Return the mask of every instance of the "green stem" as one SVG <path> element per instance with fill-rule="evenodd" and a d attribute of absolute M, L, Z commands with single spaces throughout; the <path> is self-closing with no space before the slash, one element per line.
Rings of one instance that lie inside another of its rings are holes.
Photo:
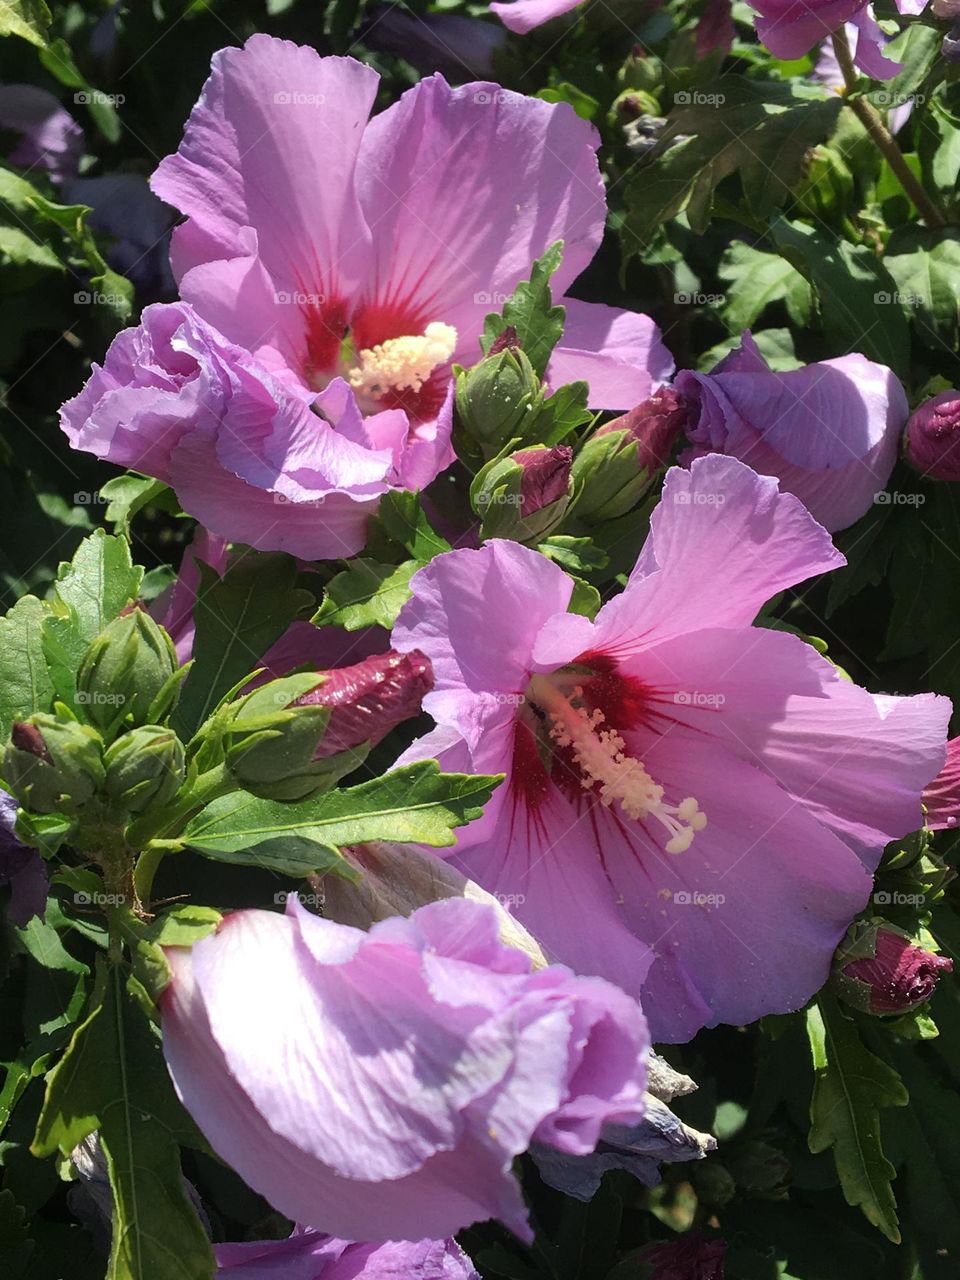
<path fill-rule="evenodd" d="M 847 91 L 846 104 L 857 116 L 871 138 L 885 157 L 903 189 L 913 202 L 927 226 L 933 229 L 943 228 L 947 223 L 944 216 L 916 178 L 877 110 L 866 98 L 855 94 L 859 79 L 845 33 L 842 28 L 832 34 L 832 43 Z"/>

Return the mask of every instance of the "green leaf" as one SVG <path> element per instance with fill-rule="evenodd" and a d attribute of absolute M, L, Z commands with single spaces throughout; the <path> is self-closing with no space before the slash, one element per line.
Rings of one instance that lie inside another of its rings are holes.
<path fill-rule="evenodd" d="M 100 487 L 100 497 L 108 503 L 105 514 L 106 520 L 114 525 L 116 532 L 130 538 L 130 523 L 133 517 L 162 494 L 169 492 L 163 482 L 131 472 L 124 475 L 111 479 Z"/>
<path fill-rule="evenodd" d="M 512 295 L 505 301 L 500 315 L 492 314 L 486 317 L 480 344 L 485 355 L 495 340 L 509 327 L 514 328 L 522 348 L 539 377 L 543 378 L 551 353 L 562 335 L 566 308 L 552 303 L 550 280 L 562 261 L 564 244 L 559 240 L 551 246 L 543 256 L 534 263 L 529 280 L 518 283 Z"/>
<path fill-rule="evenodd" d="M 609 562 L 609 557 L 605 551 L 595 545 L 591 538 L 562 535 L 553 535 L 538 545 L 538 550 L 548 558 L 553 560 L 566 570 L 574 574 L 580 574 L 605 568 Z"/>
<path fill-rule="evenodd" d="M 71 562 L 61 565 L 55 585 L 55 604 L 61 605 L 75 619 L 79 634 L 86 643 L 90 642 L 129 604 L 137 599 L 143 575 L 142 567 L 132 564 L 128 543 L 99 529 L 81 543 Z"/>
<path fill-rule="evenodd" d="M 326 849 L 377 840 L 445 847 L 455 843 L 454 829 L 478 818 L 501 778 L 441 773 L 435 761 L 420 761 L 354 787 L 328 792 L 296 804 L 259 799 L 246 793 L 233 793 L 215 800 L 189 822 L 179 839 L 200 853 L 241 853 L 255 845 L 283 837 L 300 837 Z"/>
<path fill-rule="evenodd" d="M 579 381 L 559 387 L 553 394 L 546 398 L 534 424 L 537 442 L 549 445 L 560 443 L 579 427 L 593 420 L 594 414 L 587 406 L 589 391 L 588 383 Z"/>
<path fill-rule="evenodd" d="M 743 330 L 751 328 L 767 307 L 782 301 L 789 317 L 797 326 L 804 327 L 809 323 L 812 307 L 812 294 L 810 284 L 792 265 L 779 255 L 764 252 L 742 241 L 735 241 L 725 252 L 718 268 L 719 277 L 727 283 L 722 317 L 730 332 L 739 336 Z"/>
<path fill-rule="evenodd" d="M 933 230 L 915 224 L 897 229 L 890 239 L 883 262 L 894 280 L 903 305 L 911 315 L 917 336 L 932 350 L 941 351 L 944 343 L 951 347 L 956 347 L 960 330 L 960 232 L 955 228 Z"/>
<path fill-rule="evenodd" d="M 0 226 L 0 254 L 5 264 L 38 266 L 47 269 L 63 271 L 64 267 L 57 255 L 45 244 L 36 240 L 19 228 L 4 226 Z"/>
<path fill-rule="evenodd" d="M 42 640 L 43 624 L 49 616 L 49 607 L 32 596 L 23 596 L 0 622 L 0 730 L 3 740 L 7 738 L 13 721 L 52 707 L 55 690 L 45 659 Z"/>
<path fill-rule="evenodd" d="M 357 879 L 357 874 L 336 848 L 325 845 L 311 838 L 297 834 L 284 834 L 227 851 L 191 844 L 195 851 L 212 860 L 270 871 L 286 876 L 303 879 L 311 875 L 339 874 L 347 879 Z"/>
<path fill-rule="evenodd" d="M 194 611 L 196 633 L 193 650 L 195 662 L 186 680 L 172 723 L 182 737 L 187 740 L 223 696 L 259 666 L 261 658 L 311 602 L 310 594 L 296 586 L 298 572 L 296 560 L 281 553 L 267 554 L 248 552 L 219 579 L 213 570 L 200 563 L 201 583 Z"/>
<path fill-rule="evenodd" d="M 820 304 L 820 315 L 828 343 L 838 352 L 854 350 L 890 367 L 906 378 L 909 364 L 909 337 L 905 315 L 895 300 L 897 289 L 894 279 L 869 249 L 842 241 L 829 230 L 779 218 L 772 225 L 771 234 L 780 252 L 815 288 Z"/>
<path fill-rule="evenodd" d="M 106 1280 L 209 1280 L 215 1267 L 208 1239 L 184 1188 L 177 1143 L 193 1141 L 193 1129 L 173 1093 L 158 1040 L 138 1004 L 126 992 L 119 967 L 113 967 L 101 985 L 101 995 L 86 1021 L 77 1029 L 62 1060 L 48 1077 L 47 1091 L 32 1150 L 39 1156 L 68 1152 L 97 1128 L 107 1159 L 114 1199 L 112 1244 Z"/>
<path fill-rule="evenodd" d="M 811 1101 L 809 1147 L 814 1154 L 832 1149 L 844 1196 L 851 1206 L 860 1207 L 866 1218 L 896 1244 L 900 1241 L 896 1204 L 891 1185 L 896 1170 L 885 1157 L 881 1146 L 879 1109 L 904 1105 L 910 1100 L 897 1072 L 863 1047 L 855 1023 L 842 1012 L 832 997 L 821 994 L 819 1005 L 808 1010 L 807 1025 L 816 1077 Z"/>
<path fill-rule="evenodd" d="M 43 50 L 47 43 L 47 32 L 52 20 L 51 12 L 44 0 L 0 0 L 0 36 L 13 35 L 19 36 Z"/>
<path fill-rule="evenodd" d="M 336 575 L 326 587 L 324 599 L 313 620 L 317 626 L 334 625 L 351 632 L 374 624 L 391 629 L 400 611 L 410 596 L 409 582 L 414 573 L 423 566 L 419 560 L 410 560 L 400 565 L 383 564 L 366 558 L 359 558 L 350 562 L 350 568 Z"/>
<path fill-rule="evenodd" d="M 425 563 L 438 554 L 451 550 L 450 544 L 432 528 L 423 510 L 419 495 L 410 491 L 391 490 L 381 499 L 376 518 L 388 536 L 400 545 L 415 560 Z"/>
<path fill-rule="evenodd" d="M 686 208 L 691 228 L 701 234 L 710 222 L 714 190 L 725 179 L 738 172 L 750 218 L 763 221 L 787 201 L 801 176 L 808 149 L 830 137 L 843 104 L 838 97 L 825 98 L 796 83 L 752 80 L 730 74 L 684 97 L 693 101 L 671 114 L 654 154 L 638 169 L 626 192 L 627 217 L 624 226 L 625 256 L 634 256 L 652 244 L 659 228 Z"/>

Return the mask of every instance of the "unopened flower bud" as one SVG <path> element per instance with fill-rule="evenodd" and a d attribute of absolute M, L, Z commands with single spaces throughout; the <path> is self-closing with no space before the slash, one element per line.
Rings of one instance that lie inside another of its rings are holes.
<path fill-rule="evenodd" d="M 915 944 L 905 932 L 882 920 L 873 920 L 854 924 L 835 955 L 832 973 L 833 984 L 838 995 L 850 1006 L 866 1013 L 881 1015 L 910 1012 L 933 996 L 940 974 L 952 971 L 953 961 Z"/>
<path fill-rule="evenodd" d="M 456 406 L 459 431 L 486 456 L 496 452 L 512 438 L 523 438 L 535 420 L 544 400 L 540 381 L 527 356 L 517 345 L 512 345 L 506 332 L 493 344 L 504 343 L 497 350 L 491 349 L 490 353 L 475 366 L 458 372 L 456 382 Z"/>
<path fill-rule="evenodd" d="M 370 843 L 342 850 L 344 858 L 359 873 L 355 882 L 335 873 L 323 878 L 325 916 L 340 923 L 366 929 L 376 922 L 395 916 L 408 916 L 427 903 L 451 897 L 462 897 L 492 906 L 497 913 L 502 942 L 525 952 L 535 969 L 546 967 L 548 961 L 539 943 L 511 913 L 508 901 L 493 896 L 465 876 L 448 862 L 413 846 Z"/>
<path fill-rule="evenodd" d="M 667 465 L 673 445 L 687 421 L 688 411 L 684 397 L 673 388 L 663 387 L 627 413 L 602 426 L 584 445 L 573 464 L 576 516 L 594 522 L 616 518 L 633 508 L 649 489 L 660 471 Z"/>
<path fill-rule="evenodd" d="M 38 813 L 76 813 L 89 801 L 104 781 L 101 738 L 95 730 L 70 719 L 47 713 L 37 713 L 28 720 L 14 722 L 3 759 L 3 779 L 23 808 Z"/>
<path fill-rule="evenodd" d="M 654 1244 L 643 1250 L 637 1261 L 651 1268 L 643 1273 L 651 1280 L 724 1280 L 724 1259 L 728 1244 L 723 1238 L 709 1238 L 698 1232 L 689 1232 L 670 1240 Z"/>
<path fill-rule="evenodd" d="M 417 650 L 402 654 L 390 649 L 387 653 L 371 656 L 355 664 L 321 673 L 321 681 L 313 690 L 297 699 L 296 706 L 313 705 L 330 709 L 331 714 L 316 752 L 316 758 L 322 759 L 367 743 L 372 747 L 381 741 L 395 726 L 419 713 L 423 697 L 432 689 L 434 681 L 430 660 Z"/>
<path fill-rule="evenodd" d="M 636 44 L 617 74 L 617 82 L 625 89 L 638 89 L 652 92 L 663 86 L 664 74 L 663 64 L 657 56 L 648 52 L 640 45 Z"/>
<path fill-rule="evenodd" d="M 178 665 L 174 646 L 167 632 L 140 608 L 134 607 L 115 618 L 89 646 L 81 662 L 77 680 L 77 706 L 86 719 L 111 738 L 122 726 L 133 726 L 162 721 L 174 707 L 179 694 Z"/>
<path fill-rule="evenodd" d="M 133 814 L 140 814 L 152 806 L 157 807 L 170 803 L 182 784 L 185 776 L 184 749 L 178 737 L 171 729 L 155 725 L 139 726 L 118 738 L 107 750 L 104 757 L 106 776 L 104 790 L 109 800 L 118 808 Z"/>
<path fill-rule="evenodd" d="M 475 484 L 475 509 L 482 521 L 481 533 L 484 538 L 508 538 L 522 542 L 537 542 L 550 534 L 562 522 L 572 494 L 571 474 L 574 453 L 568 445 L 550 447 L 538 446 L 520 450 L 505 458 L 494 461 L 478 474 Z"/>
<path fill-rule="evenodd" d="M 925 810 L 925 825 L 933 830 L 956 829 L 960 823 L 960 736 L 948 740 L 944 767 L 922 793 L 922 800 Z"/>
<path fill-rule="evenodd" d="M 916 409 L 908 421 L 905 433 L 905 455 L 908 462 L 924 475 L 937 480 L 960 481 L 960 390 L 949 389 L 927 400 Z"/>
<path fill-rule="evenodd" d="M 323 762 L 316 759 L 317 749 L 330 717 L 330 709 L 316 705 L 296 706 L 297 699 L 310 690 L 316 680 L 315 675 L 299 675 L 271 681 L 229 705 L 217 727 L 222 736 L 225 764 L 232 777 L 243 788 L 260 797 L 288 801 L 304 799 L 330 785 L 336 776 Z"/>

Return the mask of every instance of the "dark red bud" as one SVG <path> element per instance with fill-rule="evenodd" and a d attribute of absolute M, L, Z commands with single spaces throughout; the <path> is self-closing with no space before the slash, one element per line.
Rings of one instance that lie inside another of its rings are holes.
<path fill-rule="evenodd" d="M 633 409 L 601 427 L 596 434 L 601 435 L 620 430 L 627 430 L 638 443 L 641 466 L 653 471 L 667 465 L 674 442 L 688 422 L 688 405 L 682 394 L 670 387 L 663 387 Z"/>
<path fill-rule="evenodd" d="M 700 1233 L 691 1232 L 676 1239 L 657 1244 L 643 1251 L 640 1257 L 642 1262 L 652 1266 L 653 1270 L 649 1274 L 649 1280 L 724 1280 L 724 1258 L 728 1242 L 718 1238 L 709 1238 Z"/>
<path fill-rule="evenodd" d="M 374 746 L 396 725 L 418 713 L 423 697 L 432 689 L 434 681 L 430 660 L 417 649 L 405 654 L 391 650 L 386 653 L 369 657 L 358 663 L 323 673 L 326 678 L 317 688 L 297 700 L 297 705 L 318 705 L 334 708 L 316 755 L 319 760 L 369 741 Z"/>
<path fill-rule="evenodd" d="M 907 459 L 915 468 L 930 478 L 951 481 L 960 481 L 960 391 L 951 389 L 932 397 L 919 406 L 908 421 L 905 436 L 905 451 Z"/>
<path fill-rule="evenodd" d="M 952 972 L 953 960 L 916 945 L 898 931 L 881 926 L 877 931 L 874 956 L 852 960 L 841 968 L 842 977 L 865 983 L 869 989 L 869 1012 L 880 1015 L 907 1012 L 932 997 L 941 973 Z"/>
<path fill-rule="evenodd" d="M 505 350 L 520 350 L 522 346 L 515 327 L 508 325 L 492 343 L 487 355 L 494 356 Z"/>
<path fill-rule="evenodd" d="M 519 451 L 511 455 L 512 460 L 524 469 L 520 485 L 521 500 L 520 509 L 522 515 L 528 516 L 555 502 L 567 494 L 574 452 L 570 446 L 562 445 L 548 448 L 535 448 Z"/>
<path fill-rule="evenodd" d="M 53 765 L 53 758 L 38 727 L 25 722 L 15 721 L 11 728 L 11 740 L 14 747 L 41 759 L 46 763 Z"/>

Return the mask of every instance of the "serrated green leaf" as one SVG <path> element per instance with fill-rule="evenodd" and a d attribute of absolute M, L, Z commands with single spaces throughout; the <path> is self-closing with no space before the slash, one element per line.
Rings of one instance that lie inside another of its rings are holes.
<path fill-rule="evenodd" d="M 445 847 L 455 843 L 454 829 L 478 818 L 501 778 L 441 773 L 436 761 L 420 761 L 354 787 L 328 792 L 303 802 L 288 803 L 259 799 L 245 793 L 233 793 L 215 800 L 188 823 L 179 840 L 201 853 L 241 853 L 263 842 L 291 835 L 329 849 L 375 840 Z"/>
<path fill-rule="evenodd" d="M 727 285 L 722 317 L 729 330 L 738 336 L 745 330 L 751 328 L 767 307 L 782 301 L 791 320 L 801 328 L 809 323 L 812 307 L 812 294 L 809 282 L 783 257 L 757 249 L 743 241 L 736 241 L 725 251 L 717 272 Z"/>
<path fill-rule="evenodd" d="M 435 556 L 451 549 L 450 544 L 433 529 L 424 511 L 418 494 L 409 491 L 393 490 L 383 496 L 379 504 L 376 519 L 390 538 L 399 544 L 414 559 L 425 564 Z"/>
<path fill-rule="evenodd" d="M 44 0 L 0 0 L 0 36 L 15 35 L 24 39 L 42 50 L 47 45 L 47 34 L 52 18 L 50 10 Z"/>
<path fill-rule="evenodd" d="M 7 263 L 15 265 L 31 265 L 63 272 L 64 266 L 48 245 L 34 239 L 21 229 L 7 226 L 0 226 L 0 257 Z"/>
<path fill-rule="evenodd" d="M 603 549 L 596 546 L 592 538 L 563 535 L 553 535 L 538 545 L 538 550 L 548 558 L 554 561 L 573 574 L 580 574 L 605 568 L 609 561 L 609 557 Z"/>
<path fill-rule="evenodd" d="M 221 579 L 207 565 L 199 564 L 201 581 L 194 613 L 196 632 L 193 649 L 195 663 L 187 677 L 172 721 L 182 738 L 188 739 L 223 696 L 258 667 L 263 656 L 311 602 L 310 594 L 296 586 L 298 571 L 295 559 L 280 553 L 266 554 L 251 552 L 232 565 Z"/>
<path fill-rule="evenodd" d="M 35 712 L 50 709 L 55 693 L 54 685 L 48 670 L 43 648 L 42 635 L 44 621 L 50 616 L 49 607 L 32 596 L 23 596 L 0 622 L 0 734 L 5 742 L 14 720 L 26 717 Z"/>
<path fill-rule="evenodd" d="M 655 152 L 639 168 L 626 193 L 627 215 L 623 230 L 625 256 L 633 256 L 652 243 L 659 227 L 686 208 L 691 228 L 699 235 L 710 222 L 714 191 L 723 180 L 738 172 L 750 217 L 761 221 L 787 202 L 802 173 L 803 164 L 809 148 L 830 138 L 843 104 L 838 97 L 825 98 L 794 82 L 750 80 L 740 75 L 728 75 L 686 97 L 693 100 L 672 112 Z"/>
<path fill-rule="evenodd" d="M 543 378 L 551 353 L 562 335 L 566 308 L 553 304 L 550 283 L 551 278 L 559 266 L 563 256 L 563 243 L 559 240 L 549 248 L 546 253 L 533 264 L 529 280 L 519 282 L 504 304 L 500 315 L 492 314 L 486 317 L 480 344 L 485 355 L 493 343 L 509 326 L 515 329 L 520 345 L 539 377 Z"/>
<path fill-rule="evenodd" d="M 36 1155 L 66 1154 L 97 1128 L 106 1155 L 114 1198 L 112 1244 L 106 1280 L 209 1280 L 215 1267 L 207 1236 L 187 1196 L 180 1168 L 178 1142 L 192 1142 L 194 1129 L 174 1096 L 159 1043 L 139 1005 L 127 994 L 119 967 L 112 968 L 106 977 L 92 1012 L 75 1033 L 62 1060 L 48 1077 L 46 1096 L 32 1149 Z"/>
<path fill-rule="evenodd" d="M 879 1109 L 904 1105 L 910 1100 L 896 1071 L 864 1048 L 854 1022 L 841 1011 L 833 998 L 822 994 L 818 1005 L 808 1010 L 807 1027 L 812 1051 L 815 1079 L 810 1114 L 809 1148 L 815 1154 L 832 1148 L 841 1186 L 848 1204 L 861 1209 L 867 1219 L 896 1244 L 901 1240 L 891 1179 L 895 1176 L 895 1168 L 885 1157 L 881 1146 Z"/>
<path fill-rule="evenodd" d="M 411 577 L 423 564 L 416 560 L 410 560 L 398 566 L 380 563 L 366 558 L 359 558 L 350 562 L 350 568 L 336 575 L 327 586 L 323 601 L 313 620 L 317 626 L 333 625 L 351 631 L 374 625 L 390 629 L 411 594 L 409 584 Z"/>
<path fill-rule="evenodd" d="M 853 350 L 890 367 L 905 377 L 909 360 L 909 335 L 904 311 L 896 302 L 897 287 L 893 277 L 869 249 L 842 241 L 829 230 L 779 218 L 772 223 L 771 234 L 780 252 L 814 287 L 819 299 L 821 320 L 829 343 L 840 352 Z"/>
<path fill-rule="evenodd" d="M 88 644 L 129 604 L 137 599 L 143 575 L 142 567 L 132 564 L 129 546 L 125 540 L 98 529 L 81 543 L 70 563 L 61 564 L 54 590 L 55 600 L 75 617 L 80 637 Z"/>
<path fill-rule="evenodd" d="M 131 472 L 112 479 L 101 486 L 99 491 L 101 499 L 107 502 L 105 519 L 115 526 L 115 531 L 129 538 L 130 519 L 166 491 L 167 487 L 160 481 Z"/>

